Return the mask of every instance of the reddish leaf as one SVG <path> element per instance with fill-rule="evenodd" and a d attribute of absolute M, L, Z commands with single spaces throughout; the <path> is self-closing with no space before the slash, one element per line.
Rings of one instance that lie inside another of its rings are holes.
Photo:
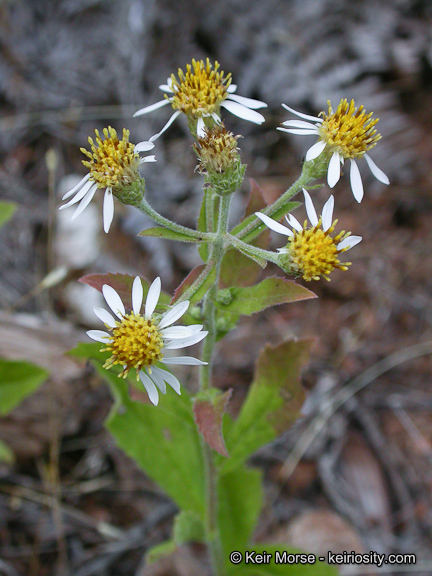
<path fill-rule="evenodd" d="M 222 432 L 222 419 L 233 390 L 229 389 L 228 391 L 215 397 L 206 399 L 196 399 L 194 403 L 194 409 L 195 421 L 200 432 L 210 447 L 223 456 L 229 457 L 225 444 Z"/>
<path fill-rule="evenodd" d="M 176 289 L 173 297 L 171 301 L 172 306 L 178 299 L 198 278 L 207 265 L 203 264 L 193 269 Z M 199 302 L 204 296 L 215 280 L 215 269 L 213 268 L 204 282 L 189 299 L 191 304 Z"/>

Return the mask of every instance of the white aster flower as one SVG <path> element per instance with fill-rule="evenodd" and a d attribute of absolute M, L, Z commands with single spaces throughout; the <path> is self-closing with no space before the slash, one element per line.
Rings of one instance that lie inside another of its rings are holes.
<path fill-rule="evenodd" d="M 160 278 L 156 278 L 149 288 L 143 314 L 141 310 L 143 298 L 143 289 L 140 277 L 135 277 L 132 289 L 132 309 L 128 314 L 118 293 L 109 285 L 103 285 L 102 292 L 109 307 L 116 317 L 103 308 L 93 308 L 96 315 L 104 324 L 109 332 L 98 330 L 91 330 L 86 333 L 90 338 L 107 345 L 104 349 L 112 354 L 103 366 L 107 369 L 119 363 L 123 369 L 119 376 L 126 377 L 133 367 L 136 371 L 136 378 L 141 380 L 153 404 L 157 405 L 159 400 L 158 389 L 162 394 L 166 394 L 166 384 L 170 385 L 177 393 L 181 393 L 179 380 L 170 372 L 156 365 L 160 363 L 167 365 L 202 365 L 206 363 L 189 356 L 165 357 L 165 351 L 184 348 L 197 343 L 204 339 L 208 332 L 202 330 L 202 325 L 172 326 L 186 311 L 190 305 L 188 301 L 181 302 L 162 315 L 154 314 L 161 292 Z"/>
<path fill-rule="evenodd" d="M 321 275 L 328 280 L 328 276 L 335 267 L 346 271 L 351 262 L 340 263 L 338 256 L 358 244 L 363 239 L 358 236 L 351 236 L 350 232 L 341 231 L 336 237 L 331 237 L 338 220 L 333 221 L 334 198 L 332 194 L 323 207 L 322 215 L 318 217 L 309 193 L 303 188 L 306 210 L 311 225 L 305 220 L 303 225 L 291 214 L 285 217 L 287 222 L 291 228 L 286 227 L 263 213 L 257 212 L 256 214 L 271 230 L 289 237 L 287 246 L 278 250 L 281 256 L 281 263 L 284 268 L 288 268 L 296 274 L 301 275 L 306 281 L 319 280 Z"/>
<path fill-rule="evenodd" d="M 140 179 L 138 168 L 141 163 L 156 161 L 154 155 L 140 158 L 139 153 L 148 151 L 154 148 L 154 144 L 150 142 L 141 142 L 136 145 L 129 142 L 129 130 L 123 129 L 123 138 L 119 140 L 115 129 L 110 127 L 102 129 L 106 140 L 101 139 L 99 131 L 95 129 L 96 137 L 96 144 L 92 138 L 88 138 L 91 148 L 91 152 L 81 147 L 81 151 L 90 159 L 82 162 L 89 170 L 88 174 L 82 178 L 78 184 L 64 195 L 62 201 L 72 197 L 70 201 L 60 207 L 60 210 L 67 208 L 79 202 L 78 206 L 71 219 L 77 218 L 85 209 L 91 201 L 98 188 L 105 189 L 103 208 L 103 217 L 104 231 L 108 232 L 114 216 L 114 195 L 121 195 L 122 191 L 136 182 Z"/>
<path fill-rule="evenodd" d="M 265 102 L 236 95 L 237 86 L 231 83 L 231 74 L 224 76 L 224 71 L 218 72 L 219 64 L 216 60 L 213 70 L 208 57 L 206 62 L 192 60 L 192 64 L 187 65 L 186 75 L 180 68 L 178 72 L 178 80 L 173 73 L 165 85 L 159 85 L 160 89 L 167 93 L 164 99 L 156 103 L 138 110 L 133 117 L 144 115 L 169 104 L 175 111 L 169 120 L 159 133 L 151 137 L 150 141 L 154 141 L 169 128 L 174 121 L 183 111 L 189 120 L 196 123 L 196 132 L 199 137 L 204 137 L 205 119 L 211 119 L 217 124 L 221 124 L 220 107 L 225 108 L 234 115 L 257 124 L 261 124 L 266 120 L 256 109 L 267 107 Z"/>
<path fill-rule="evenodd" d="M 381 135 L 374 129 L 379 119 L 372 119 L 372 113 L 367 114 L 361 105 L 357 110 L 353 99 L 350 103 L 345 99 L 342 99 L 334 113 L 328 100 L 328 114 L 321 112 L 322 118 L 308 115 L 298 112 L 282 103 L 282 107 L 305 120 L 290 120 L 283 122 L 284 128 L 278 128 L 279 130 L 298 135 L 315 135 L 320 139 L 306 152 L 306 161 L 310 161 L 319 157 L 324 152 L 328 153 L 329 161 L 327 179 L 329 187 L 333 188 L 339 180 L 341 175 L 341 167 L 346 159 L 350 159 L 350 182 L 354 197 L 360 203 L 364 193 L 360 172 L 356 162 L 358 158 L 364 157 L 373 175 L 384 184 L 389 184 L 389 179 L 377 166 L 367 153 L 381 139 Z"/>

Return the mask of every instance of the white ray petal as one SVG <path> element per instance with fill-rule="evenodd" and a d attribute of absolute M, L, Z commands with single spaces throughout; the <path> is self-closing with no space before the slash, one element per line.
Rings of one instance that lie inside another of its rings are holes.
<path fill-rule="evenodd" d="M 221 107 L 225 108 L 230 112 L 238 117 L 252 122 L 258 124 L 262 124 L 265 120 L 264 116 L 259 113 L 244 106 L 236 102 L 228 100 L 226 100 L 221 103 Z"/>
<path fill-rule="evenodd" d="M 155 146 L 156 145 L 152 142 L 148 141 L 142 141 L 135 145 L 134 151 L 137 153 L 142 152 L 146 152 L 152 150 Z"/>
<path fill-rule="evenodd" d="M 316 142 L 307 152 L 305 157 L 306 161 L 310 161 L 316 159 L 322 153 L 326 146 L 325 142 L 320 140 L 321 141 Z"/>
<path fill-rule="evenodd" d="M 217 114 L 213 112 L 212 114 L 211 112 L 211 116 L 217 125 L 219 125 L 223 122 L 222 121 L 218 114 Z"/>
<path fill-rule="evenodd" d="M 151 112 L 155 110 L 165 106 L 171 103 L 168 99 L 164 99 L 163 100 L 156 103 L 143 108 L 134 113 L 133 116 L 134 117 L 140 116 Z"/>
<path fill-rule="evenodd" d="M 351 159 L 350 180 L 352 191 L 354 196 L 358 203 L 360 203 L 363 197 L 364 193 L 362 181 L 359 169 L 354 159 Z"/>
<path fill-rule="evenodd" d="M 132 308 L 135 314 L 140 314 L 143 298 L 143 288 L 141 280 L 137 275 L 134 280 L 132 288 Z"/>
<path fill-rule="evenodd" d="M 203 325 L 188 325 L 187 327 L 192 333 L 199 332 L 203 327 Z"/>
<path fill-rule="evenodd" d="M 163 134 L 171 125 L 175 120 L 181 113 L 180 111 L 176 111 L 170 118 L 160 132 L 150 138 L 150 141 L 153 142 Z"/>
<path fill-rule="evenodd" d="M 285 109 L 298 116 L 306 120 L 310 120 L 310 121 L 322 123 L 323 120 L 320 118 L 305 114 L 297 111 L 290 107 L 285 104 L 281 104 Z"/>
<path fill-rule="evenodd" d="M 113 219 L 114 213 L 114 200 L 111 188 L 107 188 L 104 195 L 103 210 L 103 221 L 104 231 L 108 234 Z"/>
<path fill-rule="evenodd" d="M 153 367 L 153 371 L 172 387 L 176 393 L 180 395 L 181 393 L 179 380 L 171 373 L 163 369 L 157 367 Z"/>
<path fill-rule="evenodd" d="M 144 157 L 140 158 L 139 163 L 140 164 L 142 164 L 148 162 L 156 162 L 156 158 L 155 155 L 151 155 Z"/>
<path fill-rule="evenodd" d="M 110 340 L 111 336 L 106 332 L 99 330 L 90 330 L 86 332 L 89 337 L 94 340 L 103 343 L 108 343 Z"/>
<path fill-rule="evenodd" d="M 152 367 L 150 379 L 156 384 L 162 394 L 166 394 L 166 385 L 162 377 L 158 374 L 157 369 L 156 367 Z"/>
<path fill-rule="evenodd" d="M 173 91 L 170 85 L 166 84 L 162 84 L 158 86 L 159 89 L 163 91 L 173 93 Z"/>
<path fill-rule="evenodd" d="M 318 129 L 315 125 L 305 121 L 301 120 L 288 120 L 288 121 L 281 122 L 283 126 L 293 128 L 298 128 L 310 130 L 318 131 Z"/>
<path fill-rule="evenodd" d="M 231 85 L 227 88 L 227 92 L 231 94 L 235 92 L 237 88 L 237 85 L 233 84 L 229 84 Z"/>
<path fill-rule="evenodd" d="M 59 209 L 62 210 L 69 207 L 74 204 L 80 201 L 95 184 L 93 181 L 89 181 L 82 187 L 69 202 L 61 206 Z M 65 196 L 62 198 L 64 199 L 67 197 Z"/>
<path fill-rule="evenodd" d="M 302 225 L 300 223 L 292 214 L 289 214 L 285 217 L 287 221 L 296 231 L 301 232 L 303 229 Z"/>
<path fill-rule="evenodd" d="M 185 301 L 178 304 L 173 308 L 166 313 L 164 315 L 159 325 L 159 329 L 162 329 L 172 324 L 177 320 L 185 313 L 189 306 L 189 301 Z"/>
<path fill-rule="evenodd" d="M 315 227 L 318 223 L 318 217 L 311 198 L 309 193 L 303 188 L 303 191 L 305 199 L 305 204 L 307 215 L 311 224 Z"/>
<path fill-rule="evenodd" d="M 331 227 L 332 223 L 334 204 L 334 197 L 335 196 L 331 195 L 325 204 L 323 208 L 322 215 L 322 226 L 324 231 L 326 231 Z"/>
<path fill-rule="evenodd" d="M 384 172 L 380 169 L 370 157 L 369 155 L 365 153 L 364 156 L 372 173 L 378 180 L 387 185 L 389 185 L 390 182 L 388 178 Z"/>
<path fill-rule="evenodd" d="M 269 228 L 278 233 L 282 234 L 286 236 L 291 236 L 293 235 L 290 229 L 276 221 L 264 214 L 256 211 L 255 215 Z"/>
<path fill-rule="evenodd" d="M 145 306 L 145 315 L 146 319 L 150 319 L 157 305 L 160 296 L 161 290 L 161 281 L 159 276 L 153 282 L 150 287 L 147 296 Z"/>
<path fill-rule="evenodd" d="M 258 100 L 240 96 L 235 94 L 230 94 L 227 98 L 236 102 L 251 109 L 257 109 L 266 108 L 267 104 L 264 102 Z"/>
<path fill-rule="evenodd" d="M 328 184 L 330 188 L 333 188 L 340 179 L 341 172 L 341 168 L 340 157 L 339 153 L 335 151 L 332 156 L 329 163 L 327 177 Z"/>
<path fill-rule="evenodd" d="M 338 250 L 342 250 L 344 248 L 350 249 L 359 243 L 362 239 L 362 237 L 358 236 L 349 236 L 340 242 L 337 246 Z"/>
<path fill-rule="evenodd" d="M 180 356 L 178 357 L 164 358 L 162 363 L 169 365 L 207 365 L 207 362 L 204 362 L 196 358 L 188 356 Z"/>
<path fill-rule="evenodd" d="M 205 136 L 205 132 L 204 127 L 205 129 L 205 123 L 203 117 L 199 117 L 197 121 L 197 136 L 202 138 L 203 137 Z"/>
<path fill-rule="evenodd" d="M 290 129 L 281 127 L 277 127 L 277 130 L 286 132 L 291 134 L 298 135 L 315 135 L 317 134 L 317 130 L 312 129 L 308 130 L 304 129 Z"/>
<path fill-rule="evenodd" d="M 85 209 L 91 201 L 92 200 L 97 189 L 97 185 L 95 184 L 96 185 L 92 186 L 80 203 L 73 214 L 71 219 L 73 220 L 79 216 Z"/>
<path fill-rule="evenodd" d="M 117 325 L 116 324 L 115 320 L 110 313 L 106 310 L 102 308 L 98 307 L 94 307 L 93 310 L 96 316 L 104 323 L 110 327 L 113 328 Z"/>
<path fill-rule="evenodd" d="M 80 187 L 84 185 L 86 181 L 90 178 L 91 174 L 89 173 L 88 173 L 70 190 L 65 194 L 63 195 L 62 200 L 64 200 L 72 196 Z"/>
<path fill-rule="evenodd" d="M 167 350 L 170 349 L 178 349 L 191 346 L 201 341 L 207 336 L 208 332 L 206 330 L 201 332 L 195 333 L 191 336 L 184 339 L 175 340 L 168 343 L 163 348 Z"/>
<path fill-rule="evenodd" d="M 110 308 L 118 318 L 122 319 L 125 314 L 125 309 L 120 297 L 114 288 L 106 284 L 102 288 L 102 292 L 105 299 L 107 303 Z"/>
<path fill-rule="evenodd" d="M 141 370 L 139 373 L 139 377 L 147 392 L 150 400 L 155 406 L 158 404 L 159 399 L 159 395 L 156 387 L 153 382 L 145 372 Z"/>
<path fill-rule="evenodd" d="M 164 339 L 183 339 L 190 336 L 195 332 L 187 326 L 171 326 L 161 330 L 161 332 Z"/>

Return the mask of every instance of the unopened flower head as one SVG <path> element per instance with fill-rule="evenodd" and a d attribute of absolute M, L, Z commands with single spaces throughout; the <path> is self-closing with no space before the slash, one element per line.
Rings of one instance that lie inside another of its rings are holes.
<path fill-rule="evenodd" d="M 318 217 L 311 198 L 307 191 L 303 190 L 305 198 L 306 209 L 310 224 L 305 220 L 303 226 L 291 213 L 285 218 L 292 229 L 283 225 L 264 214 L 257 212 L 256 214 L 270 229 L 289 237 L 287 247 L 279 249 L 281 266 L 302 277 L 307 281 L 318 280 L 322 277 L 329 281 L 328 277 L 335 267 L 345 271 L 351 262 L 340 262 L 339 255 L 348 250 L 360 242 L 362 238 L 343 231 L 333 237 L 331 235 L 335 228 L 337 220 L 333 221 L 334 196 L 330 196 L 323 208 L 322 215 Z"/>
<path fill-rule="evenodd" d="M 87 156 L 88 160 L 83 161 L 84 166 L 89 169 L 89 173 L 73 188 L 63 196 L 63 201 L 73 196 L 71 200 L 59 208 L 63 209 L 80 202 L 72 217 L 74 219 L 81 214 L 91 201 L 98 188 L 105 189 L 103 212 L 104 230 L 108 233 L 114 214 L 114 205 L 113 194 L 123 202 L 130 204 L 136 203 L 143 194 L 144 186 L 144 180 L 140 178 L 138 167 L 142 163 L 155 161 L 155 156 L 140 158 L 139 153 L 151 150 L 155 145 L 150 142 L 144 142 L 134 145 L 129 141 L 129 131 L 123 128 L 123 136 L 120 140 L 115 129 L 110 127 L 102 129 L 105 139 L 101 139 L 100 132 L 96 129 L 96 142 L 89 136 L 91 151 L 81 148 L 82 152 Z"/>
<path fill-rule="evenodd" d="M 111 353 L 111 357 L 104 363 L 104 368 L 109 369 L 117 364 L 123 366 L 119 376 L 126 378 L 131 369 L 135 369 L 137 380 L 141 380 L 153 404 L 158 405 L 158 389 L 162 394 L 166 394 L 166 382 L 180 395 L 180 383 L 174 375 L 155 364 L 201 365 L 206 363 L 189 356 L 165 358 L 166 350 L 178 349 L 190 346 L 201 341 L 209 333 L 202 330 L 202 325 L 179 326 L 170 326 L 186 312 L 190 302 L 181 302 L 162 315 L 154 313 L 162 290 L 159 277 L 150 285 L 145 304 L 144 313 L 141 313 L 143 297 L 143 288 L 140 278 L 136 276 L 132 289 L 132 310 L 127 313 L 119 295 L 110 285 L 104 285 L 102 289 L 105 300 L 116 317 L 103 308 L 94 308 L 95 314 L 105 325 L 109 332 L 98 330 L 87 331 L 88 337 L 107 345 L 103 350 Z"/>
<path fill-rule="evenodd" d="M 284 108 L 305 120 L 290 120 L 283 122 L 284 128 L 277 129 L 297 135 L 316 135 L 320 139 L 306 152 L 306 161 L 314 160 L 324 153 L 329 160 L 327 175 L 328 185 L 332 188 L 340 180 L 341 168 L 345 160 L 350 160 L 350 180 L 353 193 L 356 200 L 360 203 L 364 194 L 362 181 L 356 160 L 364 156 L 371 171 L 376 178 L 385 184 L 389 184 L 388 177 L 376 165 L 367 153 L 374 147 L 381 138 L 375 127 L 379 119 L 372 119 L 372 113 L 367 114 L 363 106 L 356 108 L 354 100 L 348 103 L 347 99 L 342 99 L 334 113 L 328 100 L 328 113 L 321 112 L 319 117 L 310 116 L 296 111 L 283 104 Z"/>
<path fill-rule="evenodd" d="M 208 57 L 206 62 L 193 60 L 186 67 L 186 73 L 179 69 L 177 78 L 173 73 L 166 84 L 158 87 L 165 92 L 165 99 L 137 111 L 133 116 L 140 116 L 164 106 L 170 104 L 175 111 L 167 123 L 159 133 L 151 137 L 149 141 L 154 141 L 166 130 L 182 112 L 188 117 L 189 122 L 193 123 L 194 129 L 198 136 L 203 136 L 206 123 L 211 127 L 214 123 L 219 124 L 221 120 L 220 115 L 220 108 L 224 108 L 239 117 L 261 125 L 264 121 L 264 117 L 254 110 L 266 107 L 265 102 L 239 96 L 235 94 L 237 86 L 231 83 L 231 73 L 225 75 L 224 71 L 219 71 L 219 63 L 215 60 L 214 68 Z"/>
<path fill-rule="evenodd" d="M 205 127 L 203 136 L 197 138 L 197 143 L 193 146 L 200 162 L 197 167 L 201 174 L 209 170 L 222 173 L 233 168 L 241 161 L 238 152 L 237 141 L 241 136 L 235 136 L 222 125 L 217 125 L 211 129 Z"/>
<path fill-rule="evenodd" d="M 197 136 L 197 142 L 194 146 L 199 162 L 197 169 L 201 174 L 205 175 L 206 186 L 212 187 L 214 191 L 220 195 L 232 194 L 239 189 L 243 181 L 246 168 L 241 162 L 240 156 L 238 152 L 237 141 L 240 136 L 234 136 L 232 132 L 228 132 L 222 124 L 213 127 L 204 129 L 204 136 Z"/>

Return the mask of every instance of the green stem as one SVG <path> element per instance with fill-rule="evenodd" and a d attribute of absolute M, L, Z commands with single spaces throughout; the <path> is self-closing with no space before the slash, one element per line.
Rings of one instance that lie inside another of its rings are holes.
<path fill-rule="evenodd" d="M 213 285 L 207 293 L 204 300 L 203 315 L 206 328 L 209 332 L 203 343 L 202 360 L 208 363 L 200 368 L 200 391 L 209 390 L 212 385 L 212 376 L 213 356 L 216 339 L 215 300 L 218 288 L 220 268 L 225 251 L 224 238 L 227 233 L 230 200 L 230 196 L 224 196 L 219 199 L 219 216 L 217 225 L 216 238 L 211 247 L 209 262 L 213 260 L 216 270 L 216 277 Z M 213 451 L 203 439 L 202 444 L 202 450 L 205 469 L 206 515 L 205 524 L 207 540 L 213 569 L 215 576 L 223 576 L 225 572 L 223 555 L 218 524 L 218 515 L 219 511 L 218 500 L 218 472 L 215 465 Z"/>
<path fill-rule="evenodd" d="M 204 239 L 210 241 L 214 241 L 216 236 L 212 233 L 198 231 L 178 224 L 164 217 L 151 207 L 145 198 L 143 197 L 140 204 L 136 206 L 140 211 L 152 218 L 157 223 L 173 231 L 193 237 L 199 239 Z"/>
<path fill-rule="evenodd" d="M 300 177 L 272 204 L 263 209 L 262 212 L 270 217 L 280 209 L 283 205 L 300 191 L 304 187 L 317 178 L 317 177 L 313 169 L 314 162 L 305 162 Z M 247 234 L 255 229 L 263 223 L 257 217 L 238 233 L 237 238 L 240 239 L 244 238 Z"/>
<path fill-rule="evenodd" d="M 279 256 L 276 252 L 270 251 L 263 249 L 257 247 L 246 243 L 238 239 L 237 237 L 227 234 L 226 237 L 230 244 L 242 251 L 253 256 L 267 260 L 276 264 L 279 264 L 278 260 Z"/>

